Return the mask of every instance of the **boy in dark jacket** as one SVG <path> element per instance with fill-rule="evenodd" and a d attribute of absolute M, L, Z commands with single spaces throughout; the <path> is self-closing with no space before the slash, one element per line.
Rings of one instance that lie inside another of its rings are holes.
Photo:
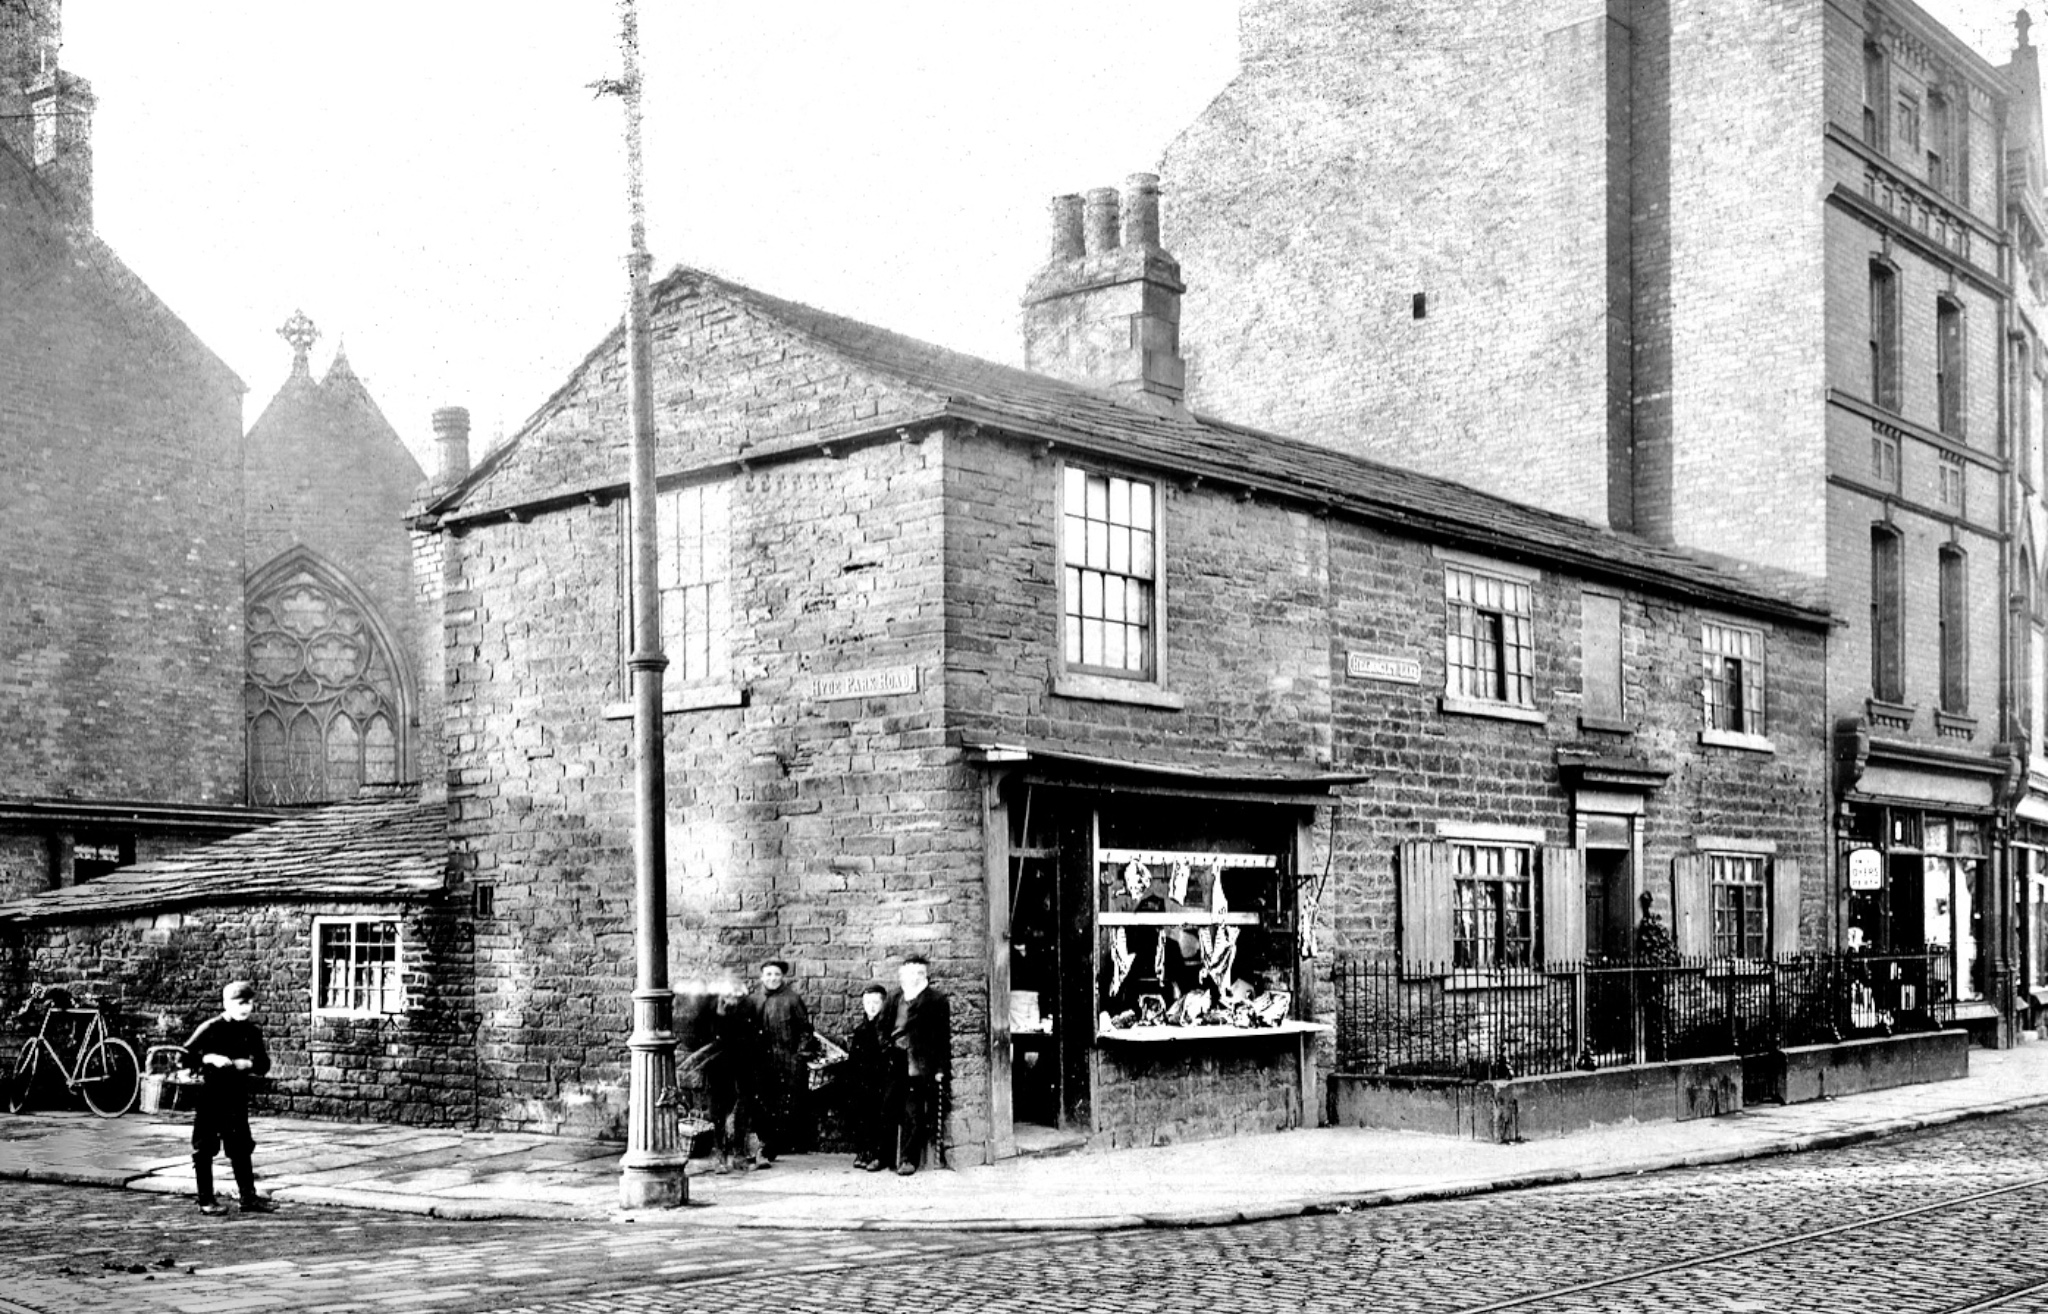
<path fill-rule="evenodd" d="M 203 1023 L 186 1044 L 185 1065 L 197 1071 L 203 1079 L 191 1134 L 199 1211 L 212 1216 L 226 1212 L 214 1192 L 213 1159 L 224 1147 L 234 1175 L 243 1212 L 272 1212 L 275 1204 L 257 1195 L 252 1160 L 254 1142 L 247 1118 L 251 1083 L 267 1074 L 271 1064 L 263 1036 L 251 1020 L 256 992 L 248 981 L 235 981 L 223 989 L 223 1013 Z"/>
<path fill-rule="evenodd" d="M 880 1172 L 894 1160 L 894 1122 L 889 1103 L 893 1040 L 890 1023 L 882 1015 L 887 992 L 879 983 L 867 987 L 862 996 L 863 1018 L 850 1035 L 841 1085 L 854 1144 L 856 1169 Z"/>

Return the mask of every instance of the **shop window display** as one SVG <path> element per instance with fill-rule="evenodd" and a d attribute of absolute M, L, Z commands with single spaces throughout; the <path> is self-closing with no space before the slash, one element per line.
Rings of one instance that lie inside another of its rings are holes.
<path fill-rule="evenodd" d="M 1247 1029 L 1278 1026 L 1290 1019 L 1294 975 L 1291 898 L 1280 860 L 1271 855 L 1166 850 L 1105 848 L 1098 851 L 1098 927 L 1101 946 L 1099 1033 L 1150 1027 Z"/>

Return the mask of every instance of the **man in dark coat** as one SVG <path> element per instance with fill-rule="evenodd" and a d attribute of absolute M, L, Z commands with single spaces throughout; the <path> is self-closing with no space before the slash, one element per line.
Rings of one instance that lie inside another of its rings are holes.
<path fill-rule="evenodd" d="M 944 1128 L 940 1124 L 945 1106 L 944 1091 L 950 1079 L 951 1055 L 950 1006 L 946 995 L 929 985 L 929 960 L 914 953 L 903 960 L 898 972 L 899 988 L 891 992 L 884 1006 L 884 1017 L 889 1021 L 892 1049 L 892 1109 L 895 1125 L 894 1159 L 898 1175 L 909 1176 L 921 1165 L 927 1136 L 938 1135 L 943 1153 Z"/>
<path fill-rule="evenodd" d="M 760 986 L 745 1001 L 743 1014 L 749 1051 L 745 1083 L 749 1122 L 760 1143 L 762 1163 L 772 1163 L 780 1154 L 807 1151 L 815 1138 L 809 1107 L 809 1059 L 819 1047 L 806 1005 L 787 981 L 788 963 L 774 959 L 761 967 Z"/>
<path fill-rule="evenodd" d="M 257 1195 L 252 1163 L 254 1142 L 248 1121 L 251 1083 L 267 1074 L 272 1064 L 262 1035 L 251 1019 L 256 993 L 248 981 L 235 981 L 223 989 L 223 1012 L 202 1024 L 186 1044 L 184 1062 L 203 1076 L 191 1137 L 198 1202 L 202 1213 L 219 1214 L 225 1211 L 214 1195 L 213 1164 L 216 1154 L 224 1148 L 234 1174 L 242 1212 L 270 1212 L 275 1205 Z"/>

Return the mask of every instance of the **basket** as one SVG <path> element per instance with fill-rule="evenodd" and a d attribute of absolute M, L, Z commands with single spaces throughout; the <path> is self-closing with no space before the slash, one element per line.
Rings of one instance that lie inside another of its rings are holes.
<path fill-rule="evenodd" d="M 175 1104 L 176 1092 L 190 1084 L 181 1066 L 184 1047 L 174 1044 L 152 1046 L 146 1051 L 138 1081 L 137 1112 L 154 1113 L 169 1111 Z"/>

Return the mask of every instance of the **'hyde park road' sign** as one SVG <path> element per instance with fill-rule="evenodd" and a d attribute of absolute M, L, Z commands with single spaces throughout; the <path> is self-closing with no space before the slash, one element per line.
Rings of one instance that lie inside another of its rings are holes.
<path fill-rule="evenodd" d="M 844 672 L 810 674 L 799 689 L 803 695 L 814 701 L 831 701 L 912 694 L 918 690 L 918 674 L 916 666 L 905 665 Z"/>

